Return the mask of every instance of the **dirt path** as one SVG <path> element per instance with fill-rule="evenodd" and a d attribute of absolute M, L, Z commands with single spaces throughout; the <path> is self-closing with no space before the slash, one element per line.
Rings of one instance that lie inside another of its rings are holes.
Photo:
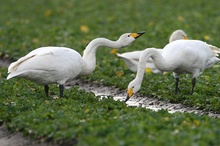
<path fill-rule="evenodd" d="M 166 109 L 169 113 L 173 113 L 178 112 L 185 113 L 185 112 L 198 114 L 201 115 L 207 115 L 214 118 L 220 118 L 220 114 L 216 114 L 212 112 L 206 112 L 202 110 L 198 110 L 194 108 L 185 106 L 181 104 L 177 104 L 169 103 L 162 101 L 161 101 L 156 98 L 143 96 L 139 94 L 137 94 L 126 102 L 128 106 L 134 106 L 143 107 L 156 111 L 163 109 Z M 114 96 L 112 97 L 116 100 L 119 100 L 123 102 L 126 96 L 126 92 L 124 91 L 118 91 L 120 90 L 114 87 L 107 87 L 98 83 L 93 82 L 83 81 L 78 79 L 67 83 L 67 88 L 72 86 L 73 85 L 77 86 L 81 89 L 84 89 L 85 91 L 92 92 L 97 96 L 97 95 L 105 97 L 106 96 Z"/>
<path fill-rule="evenodd" d="M 15 132 L 13 133 L 8 130 L 6 126 L 7 125 L 4 125 L 0 126 L 0 146 L 54 146 L 53 144 L 49 143 L 40 143 L 39 141 L 30 139 L 29 137 L 23 137 L 23 134 L 20 132 Z"/>

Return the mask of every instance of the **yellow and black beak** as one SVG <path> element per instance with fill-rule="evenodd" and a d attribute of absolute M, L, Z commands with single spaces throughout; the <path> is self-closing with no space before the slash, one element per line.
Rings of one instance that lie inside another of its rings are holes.
<path fill-rule="evenodd" d="M 133 94 L 133 88 L 131 88 L 127 90 L 127 96 L 125 100 L 125 102 L 127 102 Z"/>
<path fill-rule="evenodd" d="M 136 33 L 132 33 L 129 35 L 136 39 L 145 33 L 145 31 L 141 31 L 143 32 Z"/>

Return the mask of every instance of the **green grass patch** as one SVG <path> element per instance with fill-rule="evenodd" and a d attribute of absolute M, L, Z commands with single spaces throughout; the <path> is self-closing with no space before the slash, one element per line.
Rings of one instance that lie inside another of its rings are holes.
<path fill-rule="evenodd" d="M 125 103 L 113 100 L 111 97 L 101 100 L 92 93 L 87 93 L 76 88 L 67 89 L 65 93 L 67 97 L 54 100 L 44 97 L 44 94 L 42 93 L 43 87 L 37 85 L 31 82 L 20 79 L 16 79 L 10 82 L 3 80 L 1 84 L 4 90 L 9 90 L 9 88 L 14 92 L 3 92 L 0 105 L 0 122 L 7 122 L 8 128 L 14 131 L 22 131 L 25 135 L 29 135 L 33 138 L 43 141 L 52 141 L 57 144 L 98 145 L 140 145 L 144 144 L 149 145 L 176 145 L 177 143 L 181 145 L 189 145 L 193 144 L 200 145 L 216 145 L 220 142 L 218 138 L 220 130 L 216 127 L 220 127 L 220 121 L 206 116 L 200 116 L 192 114 L 179 114 L 181 113 L 170 114 L 164 110 L 157 112 L 138 107 L 127 107 Z M 52 91 L 56 91 L 57 87 L 52 85 Z"/>

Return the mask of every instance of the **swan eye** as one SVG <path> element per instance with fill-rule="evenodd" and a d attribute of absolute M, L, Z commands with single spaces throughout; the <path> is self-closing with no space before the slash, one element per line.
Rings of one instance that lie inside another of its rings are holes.
<path fill-rule="evenodd" d="M 127 36 L 130 37 L 130 35 Z"/>
<path fill-rule="evenodd" d="M 134 88 L 134 86 L 131 87 Z"/>

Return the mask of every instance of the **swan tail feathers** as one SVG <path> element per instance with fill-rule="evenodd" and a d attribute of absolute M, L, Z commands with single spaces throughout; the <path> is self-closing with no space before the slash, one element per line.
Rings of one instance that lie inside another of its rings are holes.
<path fill-rule="evenodd" d="M 36 56 L 49 55 L 54 55 L 53 52 L 49 51 L 50 52 L 37 52 L 39 53 L 32 52 L 21 58 L 15 62 L 11 63 L 8 68 L 8 73 L 10 73 L 16 71 L 16 70 L 19 66 L 19 65 L 28 60 Z"/>
<path fill-rule="evenodd" d="M 8 73 L 14 72 L 18 67 L 18 66 L 27 60 L 35 56 L 36 55 L 32 55 L 30 56 L 25 56 L 21 58 L 17 61 L 10 64 L 8 68 Z"/>
<path fill-rule="evenodd" d="M 220 48 L 217 47 L 209 44 L 210 45 L 208 45 L 211 50 L 212 50 L 215 55 L 215 56 L 219 56 L 220 52 Z"/>
<path fill-rule="evenodd" d="M 26 72 L 27 71 L 22 71 L 20 72 L 14 72 L 10 73 L 7 77 L 7 81 L 8 80 L 15 77 L 19 77 L 23 76 Z"/>
<path fill-rule="evenodd" d="M 16 77 L 14 75 L 10 74 L 7 76 L 7 80 L 12 79 L 10 78 Z"/>

